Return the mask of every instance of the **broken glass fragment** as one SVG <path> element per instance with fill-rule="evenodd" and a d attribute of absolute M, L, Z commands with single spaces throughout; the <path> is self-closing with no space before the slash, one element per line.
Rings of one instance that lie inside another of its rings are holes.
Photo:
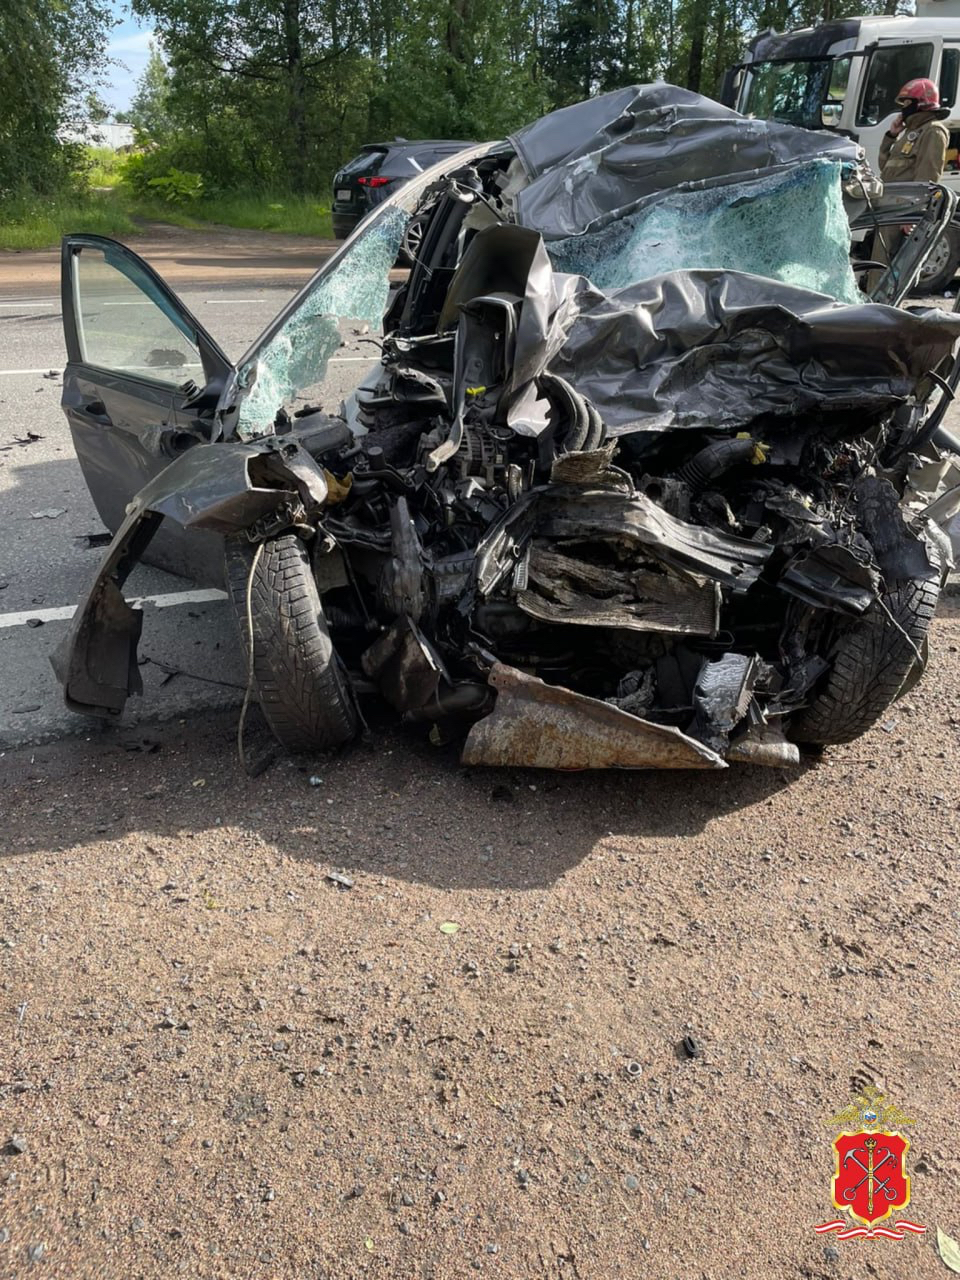
<path fill-rule="evenodd" d="M 403 208 L 393 208 L 364 234 L 357 238 L 332 273 L 321 278 L 253 364 L 240 370 L 239 383 L 249 388 L 240 405 L 237 433 L 244 440 L 272 432 L 278 410 L 302 389 L 323 381 L 329 360 L 341 344 L 339 322 L 347 319 L 365 322 L 374 330 L 380 327 L 388 296 L 390 270 L 396 261 L 409 215 Z"/>

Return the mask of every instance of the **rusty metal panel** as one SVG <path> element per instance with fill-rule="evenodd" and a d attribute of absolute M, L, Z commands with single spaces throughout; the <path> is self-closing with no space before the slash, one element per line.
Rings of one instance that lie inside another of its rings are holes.
<path fill-rule="evenodd" d="M 472 727 L 461 755 L 464 764 L 547 768 L 577 770 L 607 768 L 671 768 L 716 769 L 727 767 L 722 757 L 673 728 L 648 722 L 606 703 L 542 681 L 504 664 L 495 664 L 488 681 L 498 694 L 493 712 Z"/>

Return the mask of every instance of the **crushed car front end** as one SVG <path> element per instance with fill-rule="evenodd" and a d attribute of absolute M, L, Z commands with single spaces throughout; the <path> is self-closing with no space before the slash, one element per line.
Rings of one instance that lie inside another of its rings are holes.
<path fill-rule="evenodd" d="M 465 736 L 467 762 L 555 767 L 723 767 L 733 760 L 775 765 L 797 760 L 798 744 L 844 743 L 867 729 L 923 670 L 928 627 L 951 551 L 912 480 L 935 453 L 931 427 L 954 378 L 960 318 L 937 310 L 897 308 L 920 264 L 954 198 L 940 190 L 913 193 L 919 238 L 887 269 L 874 302 L 861 293 L 848 261 L 850 191 L 860 160 L 849 141 L 743 118 L 698 96 L 661 85 L 619 91 L 544 118 L 505 143 L 476 148 L 386 203 L 280 315 L 229 378 L 216 410 L 215 439 L 193 449 L 136 498 L 58 663 L 72 705 L 115 715 L 134 686 L 137 622 L 122 609 L 122 576 L 161 517 L 223 533 L 240 632 L 267 718 L 288 747 L 333 746 L 356 730 L 355 689 L 374 688 L 407 720 Z M 377 326 L 385 315 L 379 364 L 340 413 L 314 407 L 346 316 Z M 423 238 L 410 276 L 389 291 L 389 274 L 411 214 L 423 219 Z M 288 609 L 276 566 L 292 574 L 310 617 L 306 630 L 275 625 Z M 876 199 L 852 216 L 885 216 Z"/>

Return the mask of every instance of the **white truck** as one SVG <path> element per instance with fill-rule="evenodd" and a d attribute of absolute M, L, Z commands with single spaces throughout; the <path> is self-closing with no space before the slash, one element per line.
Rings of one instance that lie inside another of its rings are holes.
<path fill-rule="evenodd" d="M 722 100 L 747 115 L 778 120 L 809 128 L 838 130 L 860 141 L 872 166 L 878 171 L 880 141 L 899 111 L 894 98 L 905 82 L 922 76 L 938 83 L 942 105 L 952 110 L 947 123 L 951 136 L 942 183 L 960 193 L 960 105 L 957 98 L 960 75 L 960 0 L 917 0 L 917 17 L 851 17 L 785 33 L 763 32 L 753 40 L 741 62 L 727 73 Z M 960 225 L 951 224 L 924 267 L 919 286 L 927 292 L 943 291 L 960 269 Z"/>

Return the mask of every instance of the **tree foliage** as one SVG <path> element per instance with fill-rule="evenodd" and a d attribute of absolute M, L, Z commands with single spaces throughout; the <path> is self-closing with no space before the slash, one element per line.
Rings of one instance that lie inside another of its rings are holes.
<path fill-rule="evenodd" d="M 136 134 L 145 141 L 155 143 L 169 143 L 173 141 L 178 128 L 173 109 L 170 77 L 167 65 L 156 44 L 151 41 L 148 61 L 138 81 L 136 92 L 131 102 L 127 119 L 134 127 Z"/>
<path fill-rule="evenodd" d="M 202 174 L 210 189 L 272 187 L 301 192 L 325 191 L 332 172 L 364 143 L 394 136 L 481 139 L 501 136 L 545 111 L 618 86 L 660 78 L 712 95 L 752 34 L 770 26 L 781 30 L 857 13 L 894 12 L 900 0 L 133 0 L 133 8 L 158 31 L 168 64 L 150 60 L 133 112 L 139 128 L 168 149 L 171 164 Z"/>
<path fill-rule="evenodd" d="M 41 194 L 62 188 L 77 157 L 69 146 L 61 144 L 58 134 L 65 124 L 101 114 L 102 106 L 91 82 L 91 71 L 101 64 L 112 19 L 107 5 L 98 0 L 8 0 L 0 5 L 0 195 L 31 190 Z"/>

